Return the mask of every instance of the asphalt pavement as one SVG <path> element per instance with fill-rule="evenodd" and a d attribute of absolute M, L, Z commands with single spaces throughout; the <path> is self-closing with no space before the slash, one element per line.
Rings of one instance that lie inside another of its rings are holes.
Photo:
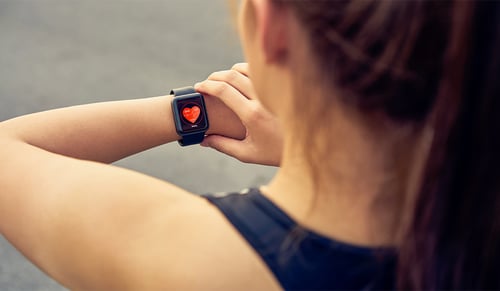
<path fill-rule="evenodd" d="M 86 103 L 164 95 L 173 87 L 189 85 L 204 79 L 213 71 L 230 68 L 234 63 L 243 61 L 235 29 L 225 0 L 0 0 L 0 121 L 21 115 L 54 108 Z M 275 172 L 275 168 L 244 164 L 210 149 L 197 146 L 182 148 L 175 143 L 153 149 L 121 161 L 116 164 L 172 182 L 193 192 L 200 193 L 237 190 L 266 183 Z M 64 288 L 46 276 L 22 256 L 0 236 L 0 290 L 64 290 Z"/>

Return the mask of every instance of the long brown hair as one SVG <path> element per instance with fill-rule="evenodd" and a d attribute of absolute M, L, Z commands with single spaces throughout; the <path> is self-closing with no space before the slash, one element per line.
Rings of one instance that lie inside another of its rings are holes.
<path fill-rule="evenodd" d="M 367 113 L 381 112 L 390 119 L 401 124 L 430 125 L 435 132 L 418 193 L 408 212 L 411 216 L 409 225 L 405 226 L 405 235 L 399 247 L 398 286 L 403 289 L 482 288 L 500 288 L 498 272 L 500 257 L 500 83 L 500 47 L 500 2 L 445 1 L 309 0 L 274 0 L 276 5 L 289 5 L 308 31 L 317 66 L 336 90 L 341 91 L 344 101 Z"/>
<path fill-rule="evenodd" d="M 445 61 L 446 71 L 443 75 L 441 89 L 433 114 L 433 124 L 436 134 L 425 173 L 420 194 L 416 201 L 414 218 L 401 248 L 400 261 L 400 286 L 404 288 L 412 287 L 420 289 L 500 289 L 500 279 L 498 272 L 500 265 L 500 174 L 498 167 L 500 160 L 500 88 L 498 80 L 500 73 L 500 2 L 476 2 L 458 2 L 455 7 L 455 16 L 468 15 L 455 18 L 452 41 L 449 45 Z"/>

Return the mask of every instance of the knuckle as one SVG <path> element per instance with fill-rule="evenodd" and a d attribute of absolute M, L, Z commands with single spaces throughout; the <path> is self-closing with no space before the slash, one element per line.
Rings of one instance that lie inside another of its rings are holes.
<path fill-rule="evenodd" d="M 215 72 L 214 72 L 209 75 L 207 79 L 210 80 L 217 80 L 219 75 L 220 75 L 221 72 L 219 71 Z"/>
<path fill-rule="evenodd" d="M 221 71 L 212 73 L 208 78 L 210 80 L 226 82 L 230 84 L 234 83 L 239 77 L 240 75 L 240 73 L 234 70 L 228 70 L 224 71 Z"/>
<path fill-rule="evenodd" d="M 234 70 L 230 70 L 226 72 L 225 77 L 225 81 L 229 83 L 233 83 L 238 79 L 240 74 L 236 71 Z"/>
<path fill-rule="evenodd" d="M 239 70 L 245 67 L 246 65 L 246 63 L 237 63 L 233 65 L 231 69 L 234 70 Z"/>
<path fill-rule="evenodd" d="M 240 73 L 246 75 L 248 75 L 249 69 L 248 63 L 238 63 L 234 65 L 233 64 L 232 70 L 238 71 Z"/>
<path fill-rule="evenodd" d="M 229 88 L 229 85 L 223 82 L 217 82 L 215 86 L 214 87 L 214 91 L 215 96 L 222 96 L 226 93 Z"/>
<path fill-rule="evenodd" d="M 205 81 L 202 81 L 196 84 L 196 87 L 200 89 L 206 89 L 210 85 L 208 80 L 203 80 Z"/>

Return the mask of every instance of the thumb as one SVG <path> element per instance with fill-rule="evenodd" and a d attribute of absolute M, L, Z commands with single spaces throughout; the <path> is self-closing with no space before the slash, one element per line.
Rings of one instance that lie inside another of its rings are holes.
<path fill-rule="evenodd" d="M 244 152 L 243 141 L 218 135 L 208 135 L 201 144 L 201 145 L 206 147 L 210 147 L 218 151 L 228 155 L 237 159 L 244 162 L 245 150 Z"/>

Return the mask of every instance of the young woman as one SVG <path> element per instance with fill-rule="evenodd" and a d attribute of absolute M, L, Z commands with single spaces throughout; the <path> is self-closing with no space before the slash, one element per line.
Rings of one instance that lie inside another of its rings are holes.
<path fill-rule="evenodd" d="M 243 0 L 240 12 L 240 34 L 248 65 L 240 64 L 228 71 L 214 73 L 195 88 L 205 96 L 211 126 L 203 143 L 243 161 L 281 166 L 269 185 L 223 196 L 196 196 L 165 182 L 105 164 L 161 144 L 178 140 L 171 107 L 172 96 L 79 106 L 25 116 L 0 123 L 0 233 L 50 276 L 72 289 L 171 289 L 182 290 L 197 289 L 264 290 L 283 289 L 389 289 L 500 288 L 497 272 L 500 258 L 500 184 L 498 180 L 500 113 L 498 76 L 500 69 L 499 3 L 495 2 L 443 1 L 331 1 Z"/>

